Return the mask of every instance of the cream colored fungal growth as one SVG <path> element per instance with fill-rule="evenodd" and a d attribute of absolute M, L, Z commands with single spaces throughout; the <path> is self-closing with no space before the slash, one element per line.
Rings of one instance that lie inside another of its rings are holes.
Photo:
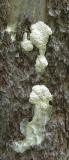
<path fill-rule="evenodd" d="M 45 54 L 47 42 L 48 42 L 49 37 L 52 33 L 52 31 L 50 27 L 43 22 L 42 21 L 38 21 L 38 22 L 32 25 L 31 24 L 31 29 L 30 40 L 32 41 L 33 45 L 34 45 L 39 49 L 39 53 L 41 54 Z"/>
<path fill-rule="evenodd" d="M 43 85 L 37 85 L 32 88 L 32 91 L 30 95 L 29 102 L 35 105 L 34 112 L 34 116 L 31 122 L 27 122 L 23 120 L 20 124 L 20 129 L 21 133 L 25 135 L 25 139 L 23 140 L 13 142 L 12 146 L 13 150 L 16 150 L 14 151 L 18 152 L 22 153 L 28 149 L 32 146 L 36 145 L 40 145 L 41 143 L 44 139 L 45 126 L 50 119 L 51 115 L 51 110 L 52 106 L 48 103 L 52 100 L 52 96 L 48 88 Z"/>
<path fill-rule="evenodd" d="M 44 55 L 39 55 L 36 60 L 35 68 L 38 73 L 43 73 L 45 69 L 48 64 L 48 62 L 45 57 Z"/>
<path fill-rule="evenodd" d="M 33 50 L 33 46 L 31 41 L 27 39 L 27 32 L 25 32 L 23 37 L 23 41 L 21 43 L 21 47 L 26 51 L 32 51 Z"/>
<path fill-rule="evenodd" d="M 52 31 L 50 27 L 43 22 L 42 21 L 38 21 L 38 22 L 32 25 L 31 24 L 31 29 L 30 40 L 32 41 L 33 45 L 35 45 L 39 50 L 39 52 L 41 56 L 38 56 L 36 62 L 35 69 L 36 67 L 36 72 L 43 73 L 45 69 L 48 64 L 46 58 L 43 56 L 42 58 L 42 54 L 43 55 L 45 55 L 47 42 L 48 42 L 49 37 L 52 33 Z"/>

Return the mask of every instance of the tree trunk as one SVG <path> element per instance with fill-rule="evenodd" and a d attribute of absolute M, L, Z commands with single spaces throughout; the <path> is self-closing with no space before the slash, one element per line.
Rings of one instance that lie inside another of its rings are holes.
<path fill-rule="evenodd" d="M 12 10 L 11 3 L 13 7 L 13 0 L 4 0 L 0 0 L 0 159 L 3 160 L 69 160 L 69 91 L 68 93 L 69 87 L 69 75 L 68 77 L 69 71 L 69 47 L 68 43 L 69 39 L 69 28 L 68 24 L 69 18 L 69 4 L 68 0 L 23 0 L 20 6 L 17 5 L 16 4 L 11 12 L 10 7 Z M 53 95 L 53 111 L 51 119 L 46 126 L 45 138 L 40 146 L 35 146 L 29 150 L 22 154 L 18 154 L 10 149 L 9 145 L 12 141 L 17 140 L 24 138 L 20 132 L 19 125 L 22 119 L 26 118 L 30 121 L 33 116 L 33 108 L 29 101 L 29 97 L 32 87 L 37 84 L 43 84 L 47 86 L 50 90 Z M 49 40 L 47 47 L 46 56 L 49 64 L 41 78 L 35 73 L 35 67 L 34 67 L 38 51 L 35 47 L 32 53 L 27 54 L 21 50 L 20 43 L 19 43 L 23 36 L 25 29 L 29 34 L 30 28 L 30 24 L 39 20 L 43 21 L 51 27 L 53 33 Z M 9 22 L 14 23 L 13 21 L 16 11 L 18 16 L 14 19 L 17 22 L 16 41 L 12 44 L 10 36 L 6 31 L 3 35 L 3 30 Z M 18 0 L 14 0 L 16 3 Z M 16 6 L 19 8 L 18 9 L 15 7 Z M 11 19 L 10 21 L 10 17 L 12 17 Z"/>

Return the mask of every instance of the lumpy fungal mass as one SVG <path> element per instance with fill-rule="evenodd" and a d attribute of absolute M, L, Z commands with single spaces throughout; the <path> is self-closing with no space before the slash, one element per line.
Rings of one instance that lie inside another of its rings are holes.
<path fill-rule="evenodd" d="M 23 120 L 20 124 L 20 129 L 21 133 L 25 136 L 25 139 L 23 140 L 18 141 L 14 141 L 11 146 L 16 152 L 22 153 L 28 149 L 32 146 L 36 145 L 40 145 L 41 143 L 44 139 L 45 126 L 46 124 L 50 119 L 52 106 L 48 102 L 52 100 L 52 96 L 49 90 L 46 86 L 42 85 L 34 85 L 36 86 L 32 87 L 32 92 L 30 94 L 29 102 L 32 104 L 34 104 L 34 114 L 33 118 L 31 122 L 27 122 Z"/>

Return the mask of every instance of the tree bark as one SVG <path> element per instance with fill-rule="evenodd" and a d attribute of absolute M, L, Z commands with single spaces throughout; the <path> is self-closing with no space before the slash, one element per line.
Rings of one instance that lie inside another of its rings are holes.
<path fill-rule="evenodd" d="M 22 6 L 16 10 L 19 12 L 17 22 L 16 41 L 12 44 L 10 36 L 6 31 L 3 35 L 3 30 L 9 22 L 11 12 L 10 7 L 11 9 L 11 0 L 1 0 L 0 3 L 0 159 L 3 160 L 61 160 L 69 160 L 69 75 L 68 77 L 69 71 L 69 47 L 68 43 L 69 39 L 68 33 L 69 34 L 69 4 L 68 0 L 23 0 Z M 53 95 L 53 111 L 51 119 L 46 126 L 45 139 L 39 147 L 37 146 L 34 147 L 22 154 L 18 154 L 14 152 L 10 149 L 9 145 L 12 141 L 17 140 L 24 138 L 20 132 L 19 125 L 22 119 L 26 118 L 30 121 L 33 116 L 33 106 L 29 102 L 29 97 L 32 87 L 37 84 L 43 84 L 47 86 L 50 90 Z M 35 71 L 35 67 L 34 67 L 38 51 L 35 47 L 32 53 L 27 54 L 21 50 L 20 44 L 20 40 L 22 39 L 24 31 L 27 30 L 29 35 L 30 29 L 30 24 L 39 20 L 43 21 L 51 27 L 53 33 L 49 40 L 47 47 L 46 56 L 49 64 L 41 78 L 39 78 Z M 14 11 L 12 17 L 12 19 L 14 15 Z"/>

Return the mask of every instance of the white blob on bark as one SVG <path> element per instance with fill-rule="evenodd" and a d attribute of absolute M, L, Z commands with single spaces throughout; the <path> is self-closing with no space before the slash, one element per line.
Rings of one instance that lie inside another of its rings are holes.
<path fill-rule="evenodd" d="M 40 55 L 44 55 L 45 55 L 47 42 L 48 42 L 49 37 L 52 33 L 52 31 L 50 27 L 43 22 L 42 21 L 38 21 L 38 22 L 32 25 L 31 26 L 31 30 L 30 39 L 33 45 L 35 45 L 39 50 Z M 36 62 L 36 66 L 35 64 L 36 68 L 36 72 L 39 73 L 37 72 L 42 73 L 43 73 L 47 65 L 48 65 L 47 60 L 46 61 L 44 56 L 43 57 L 39 56 L 38 55 Z M 42 61 L 41 59 L 42 57 Z"/>
<path fill-rule="evenodd" d="M 49 37 L 52 33 L 52 31 L 50 27 L 43 22 L 42 21 L 38 21 L 38 22 L 32 25 L 31 24 L 31 29 L 30 40 L 32 41 L 33 45 L 34 45 L 39 49 L 39 53 L 41 54 L 45 54 L 47 42 L 48 42 Z"/>
<path fill-rule="evenodd" d="M 21 47 L 26 51 L 32 51 L 33 50 L 33 46 L 31 41 L 27 39 L 27 32 L 25 32 L 23 37 L 23 41 L 21 43 Z"/>
<path fill-rule="evenodd" d="M 41 73 L 43 73 L 48 64 L 48 62 L 44 55 L 39 55 L 36 60 L 36 62 L 35 66 L 36 72 Z"/>
<path fill-rule="evenodd" d="M 44 139 L 45 126 L 50 119 L 51 115 L 51 110 L 52 106 L 49 104 L 50 103 L 48 102 L 52 100 L 52 96 L 49 90 L 46 86 L 42 85 L 37 85 L 33 87 L 32 90 L 31 94 L 30 95 L 29 102 L 35 105 L 34 114 L 34 116 L 31 122 L 28 122 L 23 124 L 24 120 L 22 123 L 21 121 L 20 128 L 22 135 L 24 131 L 25 138 L 24 140 L 18 141 L 13 142 L 12 146 L 13 150 L 16 150 L 14 151 L 22 153 L 28 149 L 32 146 L 37 145 L 39 146 Z"/>

